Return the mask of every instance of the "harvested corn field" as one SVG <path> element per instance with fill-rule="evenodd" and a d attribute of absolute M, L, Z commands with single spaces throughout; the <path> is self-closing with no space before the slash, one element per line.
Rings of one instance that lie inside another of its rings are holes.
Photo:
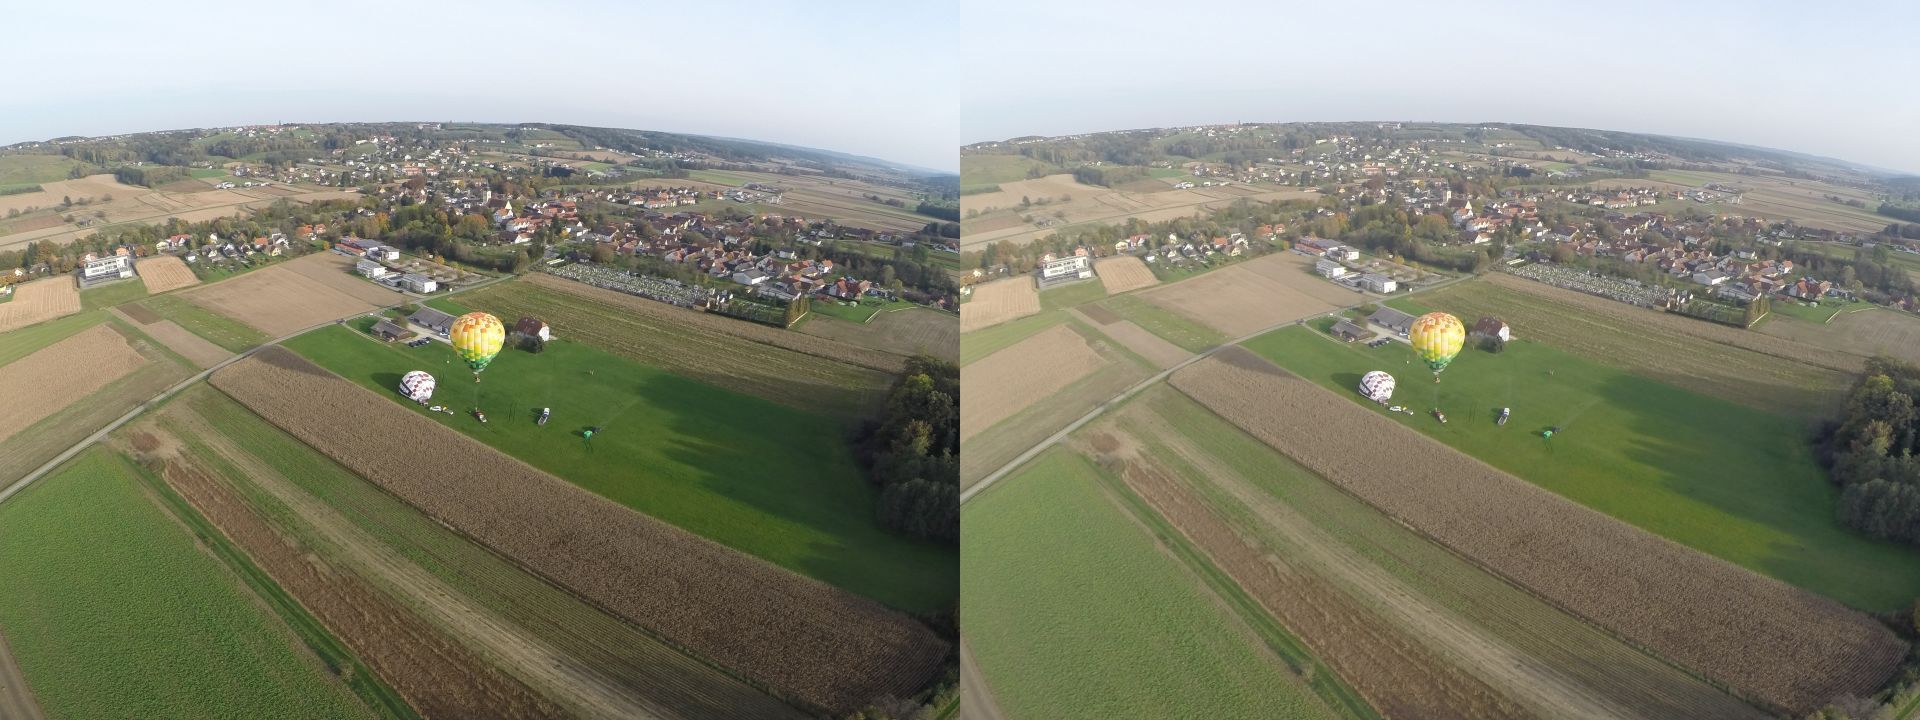
<path fill-rule="evenodd" d="M 721 720 L 739 717 L 798 718 L 803 714 L 516 567 L 359 478 L 209 387 L 197 386 L 125 433 L 133 450 L 259 563 L 428 717 L 581 717 Z"/>
<path fill-rule="evenodd" d="M 963 368 L 961 415 L 962 439 L 966 439 L 1033 404 L 1045 400 L 1059 390 L 1100 368 L 1105 362 L 1079 333 L 1064 325 L 1057 325 Z"/>
<path fill-rule="evenodd" d="M 1001 323 L 1006 321 L 1039 313 L 1041 309 L 1038 294 L 1030 277 L 1023 275 L 996 281 L 972 285 L 971 300 L 961 305 L 960 331 L 965 333 Z"/>
<path fill-rule="evenodd" d="M 460 303 L 507 318 L 537 316 L 550 324 L 554 334 L 687 378 L 799 408 L 846 416 L 867 414 L 892 381 L 885 373 L 896 373 L 905 366 L 901 356 L 858 349 L 844 343 L 681 308 L 535 272 L 521 281 L 498 283 L 460 295 Z"/>
<path fill-rule="evenodd" d="M 1491 717 L 1522 709 L 1536 716 L 1559 718 L 1762 718 L 1761 711 L 1537 598 L 1426 539 L 1298 465 L 1171 388 L 1157 386 L 1085 432 L 1081 444 L 1168 519 L 1389 717 Z"/>
<path fill-rule="evenodd" d="M 1376 507 L 1500 575 L 1654 653 L 1733 688 L 1744 699 L 1800 715 L 1838 696 L 1868 694 L 1887 678 L 1907 652 L 1907 644 L 1873 620 L 1838 603 L 1680 546 L 1588 509 L 1468 457 L 1279 368 L 1242 348 L 1230 348 L 1173 375 L 1175 387 L 1235 424 Z"/>
<path fill-rule="evenodd" d="M 82 307 L 74 278 L 70 276 L 61 276 L 15 285 L 13 299 L 0 305 L 0 333 L 8 332 L 16 329 L 80 312 Z"/>
<path fill-rule="evenodd" d="M 627 509 L 535 469 L 360 388 L 281 348 L 270 348 L 213 375 L 213 384 L 264 418 L 433 517 L 690 652 L 726 667 L 794 702 L 836 714 L 853 712 L 878 697 L 909 695 L 930 680 L 948 653 L 948 645 L 920 624 L 877 603 L 785 571 Z"/>
<path fill-rule="evenodd" d="M 1364 299 L 1358 294 L 1335 285 L 1307 272 L 1304 260 L 1292 253 L 1275 253 L 1145 292 L 1141 296 L 1152 303 L 1216 330 L 1229 337 L 1240 337 L 1278 325 L 1334 310 L 1340 306 L 1359 302 Z"/>
<path fill-rule="evenodd" d="M 1158 284 L 1159 280 L 1139 257 L 1128 255 L 1101 258 L 1095 261 L 1095 272 L 1105 287 L 1107 295 L 1114 295 Z"/>
<path fill-rule="evenodd" d="M 12 363 L 0 367 L 0 400 L 6 403 L 7 411 L 0 414 L 0 442 L 75 402 L 140 368 L 148 361 L 133 349 L 119 332 L 107 325 L 95 325 Z"/>
<path fill-rule="evenodd" d="M 135 265 L 136 274 L 141 278 L 149 294 L 157 294 L 180 288 L 198 284 L 199 280 L 188 266 L 179 258 L 171 256 L 157 256 L 138 260 Z"/>
<path fill-rule="evenodd" d="M 1515 335 L 1532 338 L 1568 351 L 1663 382 L 1765 410 L 1806 416 L 1824 414 L 1833 409 L 1864 364 L 1861 358 L 1754 332 L 1633 306 L 1501 273 L 1488 273 L 1483 280 L 1462 282 L 1418 296 L 1422 305 L 1468 318 L 1495 316 L 1507 321 Z"/>

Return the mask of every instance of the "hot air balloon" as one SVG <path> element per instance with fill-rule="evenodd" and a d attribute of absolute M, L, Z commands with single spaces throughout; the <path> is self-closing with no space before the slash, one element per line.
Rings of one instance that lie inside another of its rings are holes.
<path fill-rule="evenodd" d="M 1367 373 L 1362 377 L 1358 387 L 1359 392 L 1369 399 L 1379 403 L 1386 403 L 1391 397 L 1395 387 L 1395 379 L 1386 372 L 1376 370 Z"/>
<path fill-rule="evenodd" d="M 1453 315 L 1441 312 L 1433 312 L 1421 316 L 1412 323 L 1408 336 L 1410 342 L 1418 357 L 1434 371 L 1436 383 L 1439 374 L 1453 360 L 1464 344 L 1465 330 L 1460 320 Z"/>
<path fill-rule="evenodd" d="M 483 312 L 473 312 L 461 316 L 453 322 L 448 336 L 457 354 L 474 371 L 477 383 L 479 373 L 485 369 L 498 353 L 504 343 L 505 328 L 497 317 Z"/>
<path fill-rule="evenodd" d="M 424 404 L 429 401 L 436 386 L 436 381 L 431 375 L 424 371 L 416 370 L 408 373 L 403 376 L 399 384 L 399 390 L 402 395 L 419 403 Z"/>

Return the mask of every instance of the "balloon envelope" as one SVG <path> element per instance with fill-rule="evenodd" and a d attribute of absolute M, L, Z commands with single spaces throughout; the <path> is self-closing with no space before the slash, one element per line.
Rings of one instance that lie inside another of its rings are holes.
<path fill-rule="evenodd" d="M 505 328 L 496 316 L 482 312 L 474 312 L 458 317 L 450 328 L 449 340 L 462 360 L 477 373 L 485 369 L 498 353 L 504 343 Z"/>
<path fill-rule="evenodd" d="M 1387 373 L 1377 370 L 1366 373 L 1362 378 L 1359 385 L 1359 392 L 1370 400 L 1383 403 L 1390 399 L 1394 390 L 1396 383 L 1393 377 Z"/>
<path fill-rule="evenodd" d="M 1421 316 L 1414 321 L 1409 332 L 1409 340 L 1418 357 L 1436 373 L 1440 372 L 1453 360 L 1464 344 L 1465 328 L 1457 317 L 1443 312 L 1433 312 Z"/>
<path fill-rule="evenodd" d="M 417 402 L 424 403 L 430 399 L 436 386 L 436 381 L 432 376 L 424 371 L 415 370 L 408 373 L 402 377 L 399 386 L 399 391 L 405 396 Z"/>

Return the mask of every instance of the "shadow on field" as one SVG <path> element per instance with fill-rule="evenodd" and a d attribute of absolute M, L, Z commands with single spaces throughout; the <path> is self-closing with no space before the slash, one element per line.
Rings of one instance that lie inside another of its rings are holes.
<path fill-rule="evenodd" d="M 1612 431 L 1596 441 L 1624 443 L 1615 449 L 1634 466 L 1628 481 L 1650 481 L 1674 495 L 1726 514 L 1733 520 L 1713 516 L 1670 501 L 1657 508 L 1638 508 L 1641 526 L 1684 544 L 1710 544 L 1715 553 L 1764 573 L 1854 605 L 1880 609 L 1900 605 L 1920 589 L 1920 560 L 1899 546 L 1873 540 L 1842 527 L 1835 518 L 1837 492 L 1813 457 L 1811 421 L 1751 409 L 1729 401 L 1676 390 L 1659 382 L 1623 374 L 1598 385 L 1595 392 L 1613 413 L 1625 413 L 1629 432 Z M 1575 422 L 1572 432 L 1607 429 Z"/>

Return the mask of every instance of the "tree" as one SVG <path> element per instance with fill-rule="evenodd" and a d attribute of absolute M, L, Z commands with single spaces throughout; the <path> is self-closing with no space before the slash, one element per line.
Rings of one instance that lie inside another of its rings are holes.
<path fill-rule="evenodd" d="M 613 253 L 611 247 L 604 243 L 596 243 L 589 253 L 589 259 L 596 264 L 610 264 L 613 259 Z"/>

